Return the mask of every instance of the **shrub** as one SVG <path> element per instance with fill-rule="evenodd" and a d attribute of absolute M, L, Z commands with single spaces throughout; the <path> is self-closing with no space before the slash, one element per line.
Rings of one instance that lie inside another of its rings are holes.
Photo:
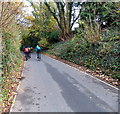
<path fill-rule="evenodd" d="M 2 54 L 2 77 L 0 78 L 1 82 L 0 88 L 1 87 L 2 87 L 1 91 L 2 95 L 2 100 L 7 100 L 8 98 L 8 94 L 11 90 L 10 89 L 13 83 L 17 82 L 17 77 L 19 74 L 20 67 L 22 62 L 22 55 L 20 51 L 20 39 L 18 38 L 19 32 L 17 28 L 17 26 L 14 31 L 16 30 L 16 32 L 9 31 L 7 30 L 3 30 L 2 35 L 2 47 L 3 45 Z"/>
<path fill-rule="evenodd" d="M 39 45 L 43 47 L 47 47 L 49 44 L 49 43 L 46 38 L 42 38 L 38 43 Z"/>
<path fill-rule="evenodd" d="M 55 31 L 50 32 L 48 35 L 48 42 L 52 43 L 56 43 L 56 42 L 60 41 L 59 36 L 59 32 L 54 30 Z"/>
<path fill-rule="evenodd" d="M 120 45 L 118 40 L 107 40 L 107 42 L 104 41 L 104 39 L 99 41 L 100 40 L 96 40 L 93 42 L 82 33 L 80 32 L 72 39 L 63 43 L 57 45 L 50 51 L 52 52 L 51 54 L 55 55 L 63 59 L 67 60 L 76 64 L 79 64 L 84 66 L 92 70 L 96 70 L 98 67 L 104 74 L 108 75 L 112 76 L 112 77 L 120 79 L 119 70 L 119 61 L 120 63 L 119 57 L 120 51 L 119 53 L 120 47 Z M 117 39 L 118 37 L 119 36 L 114 36 L 114 38 L 110 37 L 110 39 Z"/>

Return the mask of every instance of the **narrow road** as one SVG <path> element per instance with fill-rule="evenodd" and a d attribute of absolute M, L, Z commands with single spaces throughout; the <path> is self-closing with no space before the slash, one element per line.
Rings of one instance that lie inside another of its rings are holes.
<path fill-rule="evenodd" d="M 20 85 L 14 106 L 11 110 L 11 112 L 118 112 L 118 90 L 86 74 L 71 67 L 70 66 L 46 56 L 42 55 L 42 59 L 41 61 L 37 61 L 35 56 L 37 55 L 33 54 L 31 59 L 26 62 L 25 63 L 25 67 L 23 73 L 23 77 L 24 75 L 25 79 L 21 81 Z"/>

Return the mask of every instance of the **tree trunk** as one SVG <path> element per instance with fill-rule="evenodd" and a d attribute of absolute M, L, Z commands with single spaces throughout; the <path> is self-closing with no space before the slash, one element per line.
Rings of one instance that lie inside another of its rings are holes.
<path fill-rule="evenodd" d="M 61 0 L 61 2 L 56 2 L 58 1 L 54 0 L 57 7 L 57 9 L 53 8 L 51 8 L 51 7 L 46 1 L 45 4 L 46 6 L 57 22 L 58 25 L 60 29 L 62 34 L 62 38 L 60 39 L 65 40 L 66 40 L 70 38 L 72 34 L 72 27 L 75 23 L 78 18 L 79 18 L 80 14 L 80 11 L 76 18 L 73 19 L 73 23 L 71 20 L 72 20 L 72 14 L 73 4 L 72 0 L 68 2 L 64 2 Z"/>

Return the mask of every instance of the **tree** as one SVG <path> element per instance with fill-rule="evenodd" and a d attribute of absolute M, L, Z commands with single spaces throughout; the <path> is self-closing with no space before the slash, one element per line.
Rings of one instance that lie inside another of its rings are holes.
<path fill-rule="evenodd" d="M 30 1 L 29 1 L 31 5 L 34 10 L 32 11 L 32 15 L 28 15 L 25 17 L 23 18 L 27 20 L 28 20 L 31 26 L 29 26 L 26 30 L 27 32 L 25 34 L 24 36 L 23 34 L 23 39 L 22 44 L 25 45 L 27 44 L 25 43 L 29 42 L 30 45 L 34 47 L 35 46 L 36 46 L 39 41 L 43 39 L 44 40 L 45 38 L 48 42 L 48 39 L 50 42 L 53 41 L 54 37 L 53 40 L 50 36 L 50 41 L 49 38 L 49 37 L 51 34 L 52 31 L 60 31 L 57 29 L 59 29 L 57 25 L 56 21 L 52 15 L 48 10 L 46 6 L 41 2 L 36 2 L 38 3 Z M 56 38 L 55 42 L 56 41 L 57 41 L 59 40 L 56 40 L 60 38 Z M 30 33 L 26 34 L 28 32 Z M 56 34 L 55 36 L 57 36 Z"/>
<path fill-rule="evenodd" d="M 29 15 L 26 17 L 25 18 L 29 20 L 32 24 L 32 27 L 36 29 L 36 30 L 49 32 L 53 29 L 55 28 L 56 29 L 57 28 L 55 20 L 51 14 L 49 12 L 46 6 L 41 2 L 37 2 L 37 4 L 35 1 L 35 3 L 31 1 L 29 1 L 31 5 L 34 10 L 35 11 L 32 11 L 33 16 L 29 16 Z"/>
<path fill-rule="evenodd" d="M 120 16 L 119 15 L 119 11 L 118 13 L 119 8 L 118 3 L 110 2 L 92 2 L 90 3 L 88 2 L 84 4 L 84 9 L 82 9 L 81 14 L 81 20 L 83 20 L 89 23 L 89 25 L 93 25 L 91 24 L 96 23 L 100 25 L 98 26 L 105 27 L 105 26 L 108 27 L 112 26 L 113 27 L 118 26 Z"/>
<path fill-rule="evenodd" d="M 1 9 L 0 22 L 0 27 L 7 28 L 7 27 L 12 21 L 13 20 L 17 17 L 16 16 L 20 14 L 21 12 L 21 8 L 23 4 L 23 2 L 17 2 L 19 1 L 15 2 L 16 1 L 12 2 L 1 2 L 1 7 L 2 5 Z"/>
<path fill-rule="evenodd" d="M 55 6 L 52 6 L 50 3 L 50 2 L 45 1 L 45 4 L 48 9 L 55 19 L 61 31 L 62 35 L 62 39 L 65 40 L 69 38 L 72 34 L 72 28 L 75 23 L 79 17 L 81 12 L 80 8 L 77 9 L 79 10 L 75 10 L 75 2 L 74 4 L 73 0 L 69 1 L 69 2 L 61 0 L 59 3 L 57 0 L 54 0 Z M 78 14 L 77 14 L 76 12 L 78 12 Z M 75 16 L 76 14 L 78 15 L 76 16 Z M 79 7 L 79 4 L 78 5 Z"/>

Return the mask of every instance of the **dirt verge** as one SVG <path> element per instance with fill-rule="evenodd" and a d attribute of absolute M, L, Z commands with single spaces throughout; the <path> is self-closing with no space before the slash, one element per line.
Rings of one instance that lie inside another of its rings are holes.
<path fill-rule="evenodd" d="M 6 83 L 7 87 L 6 85 L 3 89 L 5 88 L 6 89 L 7 88 L 9 90 L 7 95 L 7 99 L 3 100 L 2 109 L 2 114 L 7 113 L 5 112 L 10 112 L 11 107 L 14 103 L 14 99 L 17 94 L 17 88 L 19 84 L 20 80 L 21 80 L 25 77 L 22 77 L 22 73 L 24 65 L 24 58 L 22 58 L 22 62 L 20 68 L 19 69 L 19 73 L 18 71 L 15 76 L 15 73 L 13 76 L 12 73 L 10 77 L 6 79 Z M 14 79 L 14 81 L 10 81 L 13 79 Z"/>

